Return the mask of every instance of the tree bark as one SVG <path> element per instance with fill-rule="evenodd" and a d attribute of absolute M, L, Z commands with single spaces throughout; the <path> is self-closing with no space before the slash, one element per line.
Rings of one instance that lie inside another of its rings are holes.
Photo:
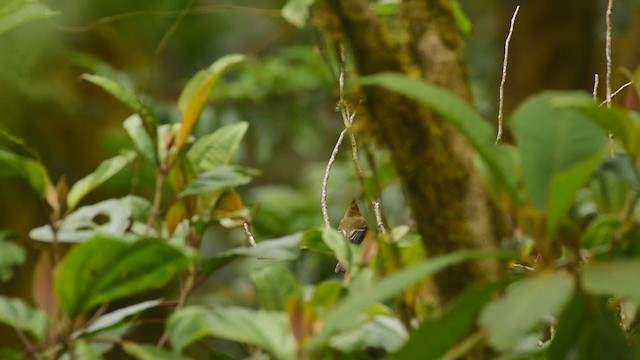
<path fill-rule="evenodd" d="M 364 89 L 366 97 L 365 106 L 369 115 L 368 128 L 390 151 L 408 199 L 427 254 L 434 256 L 466 249 L 494 246 L 497 241 L 491 218 L 491 208 L 472 163 L 472 151 L 468 143 L 441 118 L 427 111 L 411 100 L 380 88 L 368 87 Z M 456 28 L 449 0 L 404 0 L 400 6 L 399 20 L 393 31 L 389 30 L 372 10 L 368 0 L 325 0 L 318 3 L 318 20 L 332 38 L 342 38 L 350 44 L 359 74 L 366 75 L 382 72 L 397 72 L 420 78 L 446 88 L 468 101 L 470 96 L 465 67 L 462 60 L 460 36 Z M 460 265 L 440 273 L 433 278 L 441 302 L 448 302 L 469 284 L 495 277 L 499 270 L 496 262 L 487 261 Z M 396 39 L 407 39 L 403 44 Z"/>

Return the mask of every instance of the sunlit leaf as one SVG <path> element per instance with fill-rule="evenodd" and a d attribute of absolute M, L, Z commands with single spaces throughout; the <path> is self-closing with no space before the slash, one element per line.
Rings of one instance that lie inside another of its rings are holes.
<path fill-rule="evenodd" d="M 61 307 L 69 317 L 74 318 L 81 313 L 103 302 L 127 296 L 147 290 L 164 286 L 174 275 L 177 271 L 185 267 L 188 263 L 188 259 L 179 251 L 164 241 L 152 239 L 143 239 L 133 242 L 125 242 L 108 236 L 96 236 L 90 240 L 74 247 L 70 250 L 56 269 L 54 276 L 55 292 Z"/>
<path fill-rule="evenodd" d="M 28 22 L 35 20 L 47 18 L 55 15 L 58 13 L 52 10 L 46 5 L 38 1 L 14 0 L 9 0 L 0 6 L 0 35 L 13 28 Z"/>
<path fill-rule="evenodd" d="M 115 325 L 121 322 L 128 317 L 138 314 L 150 308 L 158 306 L 162 301 L 162 299 L 158 299 L 154 300 L 150 300 L 139 303 L 121 308 L 105 314 L 99 317 L 86 328 L 81 333 L 90 333 L 97 332 Z"/>
<path fill-rule="evenodd" d="M 0 296 L 0 322 L 8 325 L 14 328 L 26 331 L 34 335 L 37 339 L 42 340 L 44 339 L 47 323 L 46 315 L 38 309 L 33 308 L 25 303 L 21 299 L 13 298 L 9 298 L 4 296 Z"/>
<path fill-rule="evenodd" d="M 175 142 L 175 147 L 178 151 L 184 146 L 208 100 L 210 94 L 213 88 L 227 69 L 245 59 L 245 55 L 231 54 L 219 59 L 211 65 L 207 69 L 199 71 L 195 76 L 191 78 L 184 88 L 178 100 L 178 107 L 182 117 L 181 122 L 182 126 Z"/>
<path fill-rule="evenodd" d="M 210 336 L 259 346 L 267 351 L 277 359 L 293 359 L 295 351 L 294 339 L 289 331 L 286 316 L 281 312 L 258 311 L 239 307 L 217 307 L 210 309 L 197 306 L 192 306 L 176 311 L 169 319 L 167 325 L 170 335 L 171 346 L 178 351 L 206 336 Z"/>
<path fill-rule="evenodd" d="M 140 344 L 129 341 L 125 341 L 122 345 L 123 350 L 134 358 L 140 360 L 188 360 L 189 358 L 175 353 L 164 350 L 156 345 L 146 344 Z"/>
<path fill-rule="evenodd" d="M 70 189 L 67 196 L 67 204 L 69 211 L 73 210 L 84 196 L 108 180 L 120 171 L 126 166 L 132 162 L 135 157 L 135 153 L 129 151 L 111 158 L 104 161 L 98 166 L 94 172 L 76 182 Z"/>
<path fill-rule="evenodd" d="M 312 6 L 315 0 L 288 0 L 286 4 L 282 9 L 281 14 L 283 18 L 295 26 L 299 28 L 303 28 L 304 27 L 309 16 L 310 7 Z"/>
<path fill-rule="evenodd" d="M 268 260 L 291 260 L 297 258 L 300 250 L 299 247 L 302 235 L 301 233 L 297 233 L 276 239 L 258 242 L 256 246 L 248 247 L 240 247 L 229 250 L 203 260 L 201 263 L 202 272 L 209 273 L 223 266 L 236 259 L 244 257 Z"/>
<path fill-rule="evenodd" d="M 134 145 L 140 154 L 152 164 L 156 164 L 156 147 L 152 139 L 146 131 L 144 125 L 142 118 L 137 114 L 133 114 L 123 121 L 123 125 Z"/>
<path fill-rule="evenodd" d="M 248 122 L 240 122 L 222 127 L 213 132 L 198 139 L 187 153 L 188 156 L 199 172 L 211 170 L 219 166 L 229 164 L 234 156 L 243 137 L 247 130 L 248 126 Z"/>
<path fill-rule="evenodd" d="M 49 183 L 49 177 L 45 168 L 39 161 L 16 155 L 0 148 L 0 177 L 8 177 L 17 176 L 21 177 L 28 182 L 32 189 L 43 199 L 46 197 L 47 184 Z"/>
<path fill-rule="evenodd" d="M 501 350 L 512 349 L 532 331 L 534 326 L 548 320 L 552 316 L 559 313 L 564 305 L 569 299 L 574 287 L 574 281 L 569 274 L 562 272 L 544 272 L 524 279 L 511 285 L 503 298 L 494 300 L 485 307 L 479 319 L 480 323 L 487 331 L 489 339 L 492 345 Z"/>
<path fill-rule="evenodd" d="M 353 329 L 336 335 L 330 341 L 330 346 L 344 352 L 351 352 L 364 351 L 368 348 L 380 348 L 390 353 L 395 351 L 406 341 L 409 336 L 405 327 L 396 317 L 390 316 L 381 315 L 373 317 L 373 319 Z M 412 356 L 402 359 L 409 359 L 420 353 L 421 360 L 423 352 L 412 353 Z"/>

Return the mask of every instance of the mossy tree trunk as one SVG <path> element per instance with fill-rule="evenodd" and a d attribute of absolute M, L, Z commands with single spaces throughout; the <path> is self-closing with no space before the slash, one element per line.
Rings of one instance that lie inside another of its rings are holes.
<path fill-rule="evenodd" d="M 465 140 L 439 117 L 427 111 L 411 100 L 379 88 L 366 87 L 364 93 L 369 122 L 367 127 L 379 141 L 389 149 L 406 193 L 425 249 L 430 257 L 464 249 L 494 246 L 497 238 L 492 222 L 491 208 L 472 163 L 472 152 Z M 316 20 L 332 40 L 348 42 L 360 75 L 367 75 L 382 72 L 397 72 L 420 78 L 443 87 L 468 100 L 470 96 L 465 67 L 462 61 L 460 36 L 455 24 L 451 6 L 448 0 L 405 0 L 401 2 L 397 20 L 390 27 L 388 21 L 383 21 L 372 11 L 369 0 L 323 0 L 318 3 Z M 435 284 L 441 301 L 447 302 L 469 284 L 495 277 L 499 269 L 495 262 L 486 262 L 460 265 L 435 276 Z"/>

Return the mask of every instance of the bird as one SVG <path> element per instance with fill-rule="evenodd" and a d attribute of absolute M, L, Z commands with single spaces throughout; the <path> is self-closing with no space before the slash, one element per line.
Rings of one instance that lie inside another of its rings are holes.
<path fill-rule="evenodd" d="M 361 214 L 355 199 L 350 204 L 339 224 L 339 230 L 345 239 L 349 240 L 352 243 L 360 245 L 365 238 L 368 228 L 366 221 Z M 344 266 L 339 262 L 335 266 L 334 273 L 344 272 L 345 270 Z"/>

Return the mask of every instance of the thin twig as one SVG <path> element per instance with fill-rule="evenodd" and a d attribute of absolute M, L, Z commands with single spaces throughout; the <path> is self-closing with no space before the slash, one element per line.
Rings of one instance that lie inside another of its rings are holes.
<path fill-rule="evenodd" d="M 387 232 L 386 228 L 383 221 L 382 214 L 380 208 L 380 202 L 376 200 L 377 201 L 373 201 L 374 215 L 375 213 L 376 222 L 380 232 L 385 235 Z"/>
<path fill-rule="evenodd" d="M 509 46 L 514 27 L 515 22 L 520 6 L 518 5 L 515 10 L 511 20 L 509 31 L 504 45 L 504 54 L 501 81 L 499 91 L 499 98 L 498 121 L 498 130 L 496 139 L 495 143 L 497 144 L 501 140 L 503 129 L 502 122 L 503 124 L 503 114 L 504 92 L 504 88 L 506 80 L 508 61 Z"/>
<path fill-rule="evenodd" d="M 621 86 L 615 91 L 611 94 L 611 97 L 612 99 L 617 95 L 623 90 L 627 87 L 634 83 L 632 82 L 634 81 L 629 81 Z M 600 106 L 606 104 L 606 100 L 602 102 L 601 101 Z"/>
<path fill-rule="evenodd" d="M 325 172 L 322 183 L 321 204 L 323 219 L 324 226 L 328 228 L 331 226 L 327 206 L 327 193 L 328 183 L 330 172 L 337 155 L 340 146 L 342 142 L 347 131 L 346 129 L 342 130 L 336 143 L 326 167 Z"/>
<path fill-rule="evenodd" d="M 189 266 L 187 276 L 184 284 L 181 289 L 177 304 L 174 312 L 183 308 L 186 304 L 189 297 L 191 293 L 195 288 L 195 281 L 197 274 L 197 270 L 194 264 L 192 262 Z M 157 344 L 158 347 L 163 347 L 166 343 L 169 337 L 169 332 L 166 327 L 158 341 Z"/>
<path fill-rule="evenodd" d="M 172 25 L 170 27 L 164 34 L 157 46 L 155 50 L 155 55 L 160 55 L 164 50 L 168 42 L 171 37 L 175 32 L 182 21 L 189 12 L 194 4 L 195 0 L 190 0 L 186 7 L 181 10 L 179 15 Z"/>
<path fill-rule="evenodd" d="M 599 82 L 599 76 L 596 72 L 594 75 L 594 82 L 592 95 L 594 101 L 597 101 L 597 97 Z"/>
<path fill-rule="evenodd" d="M 611 42 L 612 32 L 611 19 L 613 4 L 613 0 L 609 0 L 608 2 L 606 14 L 606 43 L 605 47 L 606 67 L 606 99 L 605 101 L 608 108 L 611 108 L 611 101 L 612 97 L 611 82 L 612 62 L 611 53 Z M 614 155 L 613 140 L 613 135 L 610 131 L 608 135 L 609 140 L 610 154 L 612 156 Z"/>
<path fill-rule="evenodd" d="M 248 240 L 251 246 L 256 246 L 256 242 L 254 237 L 251 231 L 251 227 L 249 223 L 250 222 L 245 221 L 243 224 L 244 229 Z"/>

